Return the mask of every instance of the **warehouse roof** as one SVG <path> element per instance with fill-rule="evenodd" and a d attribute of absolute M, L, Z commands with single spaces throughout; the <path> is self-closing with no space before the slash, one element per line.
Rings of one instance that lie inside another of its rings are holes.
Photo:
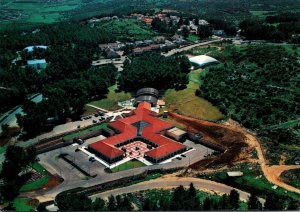
<path fill-rule="evenodd" d="M 128 140 L 133 139 L 137 137 L 142 137 L 150 141 L 155 144 L 157 148 L 151 150 L 145 153 L 145 154 L 150 156 L 154 158 L 160 158 L 181 149 L 186 147 L 180 143 L 174 141 L 165 137 L 160 134 L 161 131 L 169 129 L 173 127 L 173 125 L 160 119 L 156 118 L 151 110 L 151 106 L 148 102 L 143 102 L 138 105 L 138 108 L 134 111 L 134 115 L 123 119 L 118 120 L 109 124 L 109 126 L 115 129 L 119 134 L 116 135 L 89 145 L 89 147 L 103 154 L 110 158 L 116 157 L 122 154 L 122 151 L 115 147 L 116 145 Z"/>
<path fill-rule="evenodd" d="M 213 64 L 215 64 L 219 63 L 219 61 L 212 57 L 205 55 L 200 55 L 198 56 L 197 56 L 190 58 L 189 59 L 192 64 L 197 66 L 202 67 Z"/>

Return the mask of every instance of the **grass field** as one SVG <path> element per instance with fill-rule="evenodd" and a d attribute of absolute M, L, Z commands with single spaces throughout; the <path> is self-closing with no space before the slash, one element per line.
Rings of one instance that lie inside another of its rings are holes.
<path fill-rule="evenodd" d="M 151 29 L 148 25 L 144 24 L 137 20 L 129 19 L 115 19 L 113 20 L 101 22 L 99 23 L 99 27 L 105 29 L 109 32 L 116 35 L 120 39 L 118 40 L 127 39 L 130 37 L 132 37 L 137 40 L 151 39 L 152 37 L 156 35 L 157 34 L 153 31 Z"/>
<path fill-rule="evenodd" d="M 177 110 L 178 112 L 188 116 L 191 116 L 195 118 L 207 120 L 218 120 L 223 118 L 222 113 L 218 109 L 218 108 L 214 106 L 209 102 L 202 98 L 195 96 L 195 92 L 201 83 L 199 79 L 201 72 L 200 70 L 194 70 L 189 75 L 189 83 L 186 89 L 178 91 L 174 89 L 170 89 L 166 91 L 164 95 L 164 99 L 166 102 L 166 110 Z"/>
<path fill-rule="evenodd" d="M 129 161 L 118 166 L 110 170 L 113 172 L 117 172 L 126 170 L 130 169 L 135 168 L 146 166 L 145 164 L 135 159 L 134 159 L 130 161 Z"/>
<path fill-rule="evenodd" d="M 38 172 L 43 175 L 42 178 L 36 180 L 32 182 L 26 184 L 21 187 L 20 191 L 23 192 L 38 189 L 42 187 L 48 183 L 51 177 L 48 173 L 39 163 L 35 163 L 33 166 L 34 169 Z"/>
<path fill-rule="evenodd" d="M 187 37 L 187 41 L 194 42 L 198 41 L 199 39 L 199 37 L 197 35 L 191 34 Z"/>
<path fill-rule="evenodd" d="M 120 109 L 120 106 L 118 106 L 118 102 L 128 100 L 132 98 L 132 96 L 130 93 L 120 92 L 116 92 L 117 86 L 118 85 L 114 85 L 109 88 L 109 92 L 107 96 L 107 98 L 96 101 L 93 101 L 88 104 L 93 105 L 107 110 L 112 111 L 119 109 Z"/>
<path fill-rule="evenodd" d="M 28 204 L 29 199 L 25 198 L 18 198 L 14 200 L 13 203 L 14 208 L 15 206 L 16 211 L 33 211 L 33 208 L 29 205 Z"/>
<path fill-rule="evenodd" d="M 78 131 L 79 132 L 72 133 L 68 135 L 67 135 L 62 139 L 67 140 L 73 139 L 79 136 L 87 133 L 91 131 L 100 129 L 107 128 L 108 123 L 107 125 L 107 123 L 104 123 L 97 125 L 90 128 Z"/>

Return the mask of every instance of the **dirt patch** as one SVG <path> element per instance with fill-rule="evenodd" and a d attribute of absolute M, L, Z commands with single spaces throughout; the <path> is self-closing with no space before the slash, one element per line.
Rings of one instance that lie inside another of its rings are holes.
<path fill-rule="evenodd" d="M 248 159 L 253 149 L 247 143 L 247 139 L 245 135 L 241 132 L 230 129 L 225 125 L 215 123 L 201 120 L 185 116 L 172 112 L 170 112 L 170 119 L 171 119 L 187 127 L 187 132 L 198 133 L 200 132 L 203 136 L 203 139 L 208 142 L 225 150 L 223 154 L 218 157 L 210 159 L 206 159 L 198 162 L 192 165 L 191 168 L 198 169 L 205 168 L 212 165 L 223 164 L 231 165 L 242 160 Z"/>
<path fill-rule="evenodd" d="M 47 184 L 41 189 L 46 190 L 47 190 L 52 188 L 58 185 L 63 182 L 63 179 L 60 177 L 56 175 L 51 175 L 50 173 L 48 174 L 52 176 L 51 177 Z"/>

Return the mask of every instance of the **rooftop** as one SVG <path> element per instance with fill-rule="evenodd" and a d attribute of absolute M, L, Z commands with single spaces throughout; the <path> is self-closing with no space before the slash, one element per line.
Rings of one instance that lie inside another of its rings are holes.
<path fill-rule="evenodd" d="M 116 135 L 89 145 L 89 147 L 105 155 L 110 158 L 116 157 L 122 154 L 122 151 L 118 151 L 116 145 L 120 144 L 128 140 L 133 139 L 138 137 L 142 137 L 147 140 L 155 144 L 156 148 L 149 151 L 144 154 L 156 158 L 160 158 L 181 149 L 185 148 L 184 144 L 179 143 L 161 135 L 160 133 L 164 130 L 170 129 L 174 126 L 169 123 L 159 119 L 154 116 L 155 113 L 151 111 L 151 105 L 146 102 L 140 103 L 132 116 L 110 123 L 110 127 L 116 130 L 119 134 Z"/>

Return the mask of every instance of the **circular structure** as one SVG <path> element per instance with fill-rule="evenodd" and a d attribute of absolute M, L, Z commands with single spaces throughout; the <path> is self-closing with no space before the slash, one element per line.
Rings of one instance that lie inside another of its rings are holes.
<path fill-rule="evenodd" d="M 153 88 L 142 88 L 137 91 L 135 99 L 135 104 L 138 104 L 145 101 L 151 104 L 151 106 L 155 106 L 157 103 L 157 102 L 159 95 L 159 91 Z"/>

